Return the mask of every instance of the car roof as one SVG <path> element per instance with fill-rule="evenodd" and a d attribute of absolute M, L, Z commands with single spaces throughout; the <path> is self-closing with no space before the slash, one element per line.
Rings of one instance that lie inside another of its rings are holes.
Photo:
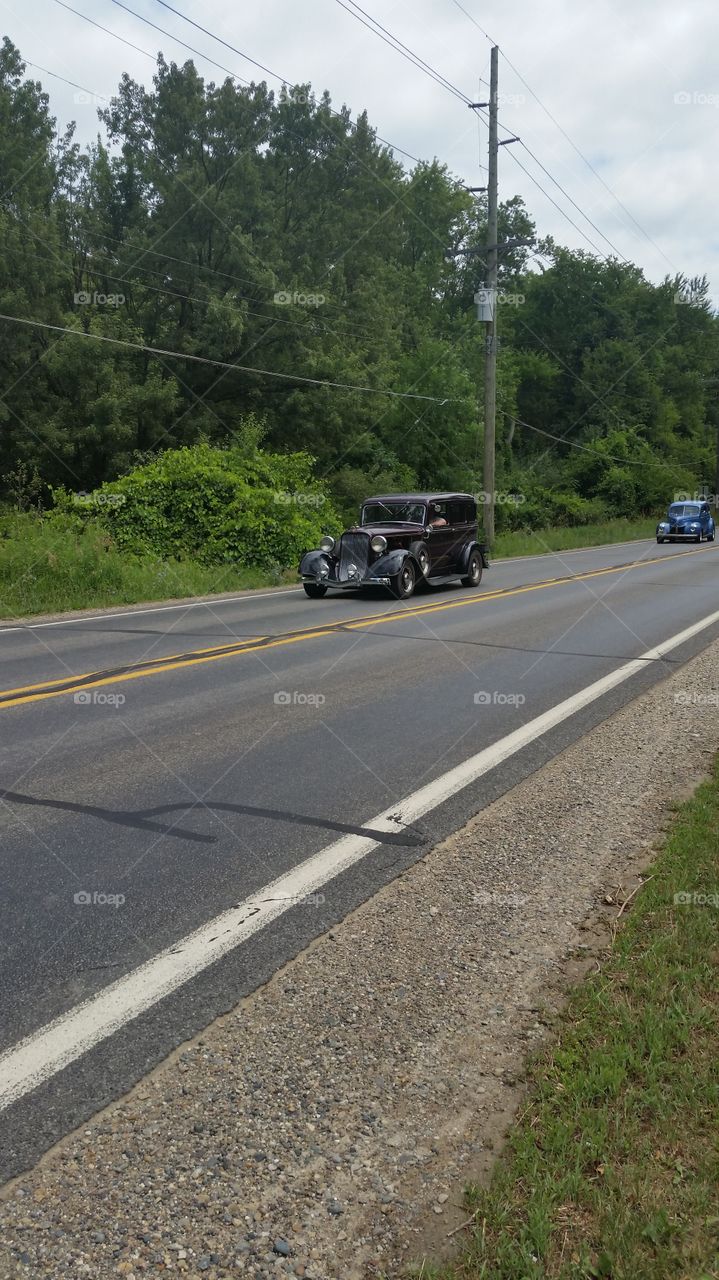
<path fill-rule="evenodd" d="M 433 491 L 420 493 L 398 493 L 375 495 L 365 498 L 364 503 L 393 501 L 412 502 L 443 501 L 451 499 L 463 499 L 476 502 L 475 495 L 459 492 L 438 492 Z"/>

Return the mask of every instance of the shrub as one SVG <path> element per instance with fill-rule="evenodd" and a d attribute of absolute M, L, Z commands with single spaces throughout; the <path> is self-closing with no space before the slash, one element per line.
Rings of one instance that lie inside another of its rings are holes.
<path fill-rule="evenodd" d="M 316 544 L 323 531 L 337 532 L 337 515 L 312 471 L 313 459 L 305 453 L 281 455 L 245 447 L 220 449 L 204 444 L 165 452 L 93 494 L 88 505 L 108 527 L 120 547 L 139 554 L 151 552 L 164 558 L 187 557 L 202 565 L 234 564 L 270 569 L 292 565 L 304 550 Z"/>

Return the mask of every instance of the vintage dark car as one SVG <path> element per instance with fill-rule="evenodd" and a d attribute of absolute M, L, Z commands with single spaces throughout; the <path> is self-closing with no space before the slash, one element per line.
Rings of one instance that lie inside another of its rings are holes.
<path fill-rule="evenodd" d="M 678 501 L 669 505 L 666 517 L 657 525 L 656 538 L 658 543 L 677 540 L 690 540 L 700 543 L 704 537 L 709 541 L 715 541 L 715 523 L 708 502 L 704 500 L 695 501 Z"/>
<path fill-rule="evenodd" d="M 475 496 L 461 493 L 393 494 L 367 498 L 362 505 L 359 523 L 343 533 L 337 541 L 329 536 L 322 538 L 318 549 L 304 553 L 299 568 L 305 591 L 312 598 L 321 598 L 331 589 L 348 589 L 372 586 L 388 588 L 397 598 L 408 599 L 420 582 L 441 582 L 459 578 L 464 586 L 475 587 L 481 582 L 483 568 L 487 566 L 486 549 L 477 539 L 477 506 Z"/>

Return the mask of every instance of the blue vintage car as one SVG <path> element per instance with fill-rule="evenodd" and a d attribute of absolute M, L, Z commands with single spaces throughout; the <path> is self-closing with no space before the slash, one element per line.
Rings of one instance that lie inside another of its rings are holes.
<path fill-rule="evenodd" d="M 677 540 L 688 540 L 700 543 L 704 537 L 708 541 L 715 541 L 715 523 L 708 502 L 703 500 L 696 501 L 678 501 L 669 505 L 666 516 L 657 526 L 656 537 L 657 543 L 671 542 Z"/>

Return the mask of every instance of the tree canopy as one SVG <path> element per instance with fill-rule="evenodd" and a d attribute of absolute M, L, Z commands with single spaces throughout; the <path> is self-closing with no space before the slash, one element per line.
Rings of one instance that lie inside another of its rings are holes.
<path fill-rule="evenodd" d="M 85 337 L 0 320 L 0 495 L 15 491 L 18 474 L 37 474 L 41 483 L 77 491 L 114 481 L 164 450 L 202 444 L 239 448 L 246 420 L 261 420 L 268 450 L 307 455 L 340 504 L 352 504 L 368 489 L 417 486 L 481 489 L 483 328 L 476 320 L 473 298 L 481 268 L 470 254 L 486 241 L 486 208 L 437 160 L 405 170 L 361 113 L 356 120 L 305 85 L 275 94 L 264 84 L 206 83 L 190 60 L 181 67 L 160 57 L 150 88 L 123 76 L 94 145 L 85 150 L 57 128 L 41 85 L 28 78 L 18 50 L 6 38 L 0 53 L 0 313 L 82 332 Z M 708 302 L 706 280 L 649 282 L 638 267 L 568 249 L 541 235 L 516 195 L 500 206 L 500 238 L 524 241 L 500 257 L 498 482 L 527 496 L 523 510 L 500 511 L 500 522 L 543 513 L 568 520 L 647 510 L 712 476 L 717 417 L 717 321 Z M 181 355 L 152 355 L 147 346 Z"/>

